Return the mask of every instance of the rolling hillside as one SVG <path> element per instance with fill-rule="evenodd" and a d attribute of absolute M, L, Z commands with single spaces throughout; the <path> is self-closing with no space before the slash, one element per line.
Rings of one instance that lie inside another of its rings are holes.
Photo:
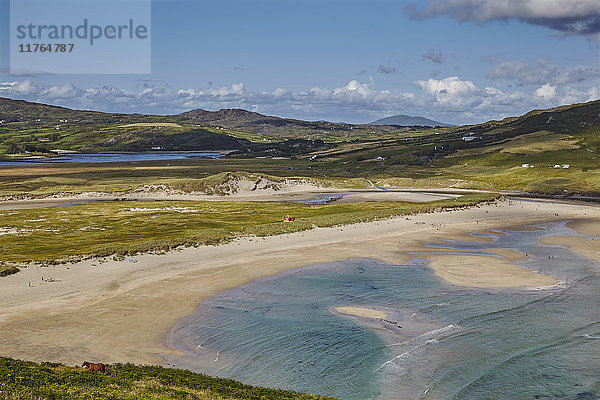
<path fill-rule="evenodd" d="M 239 150 L 254 155 L 291 155 L 326 148 L 324 142 L 335 143 L 357 140 L 367 140 L 384 137 L 391 138 L 405 136 L 411 128 L 379 127 L 321 122 L 311 122 L 267 116 L 243 110 L 230 109 L 215 111 L 196 110 L 177 115 L 166 116 L 133 114 L 116 114 L 77 110 L 4 98 L 0 98 L 0 154 L 38 153 L 45 154 L 57 149 L 86 152 L 169 150 Z"/>
<path fill-rule="evenodd" d="M 490 157 L 507 162 L 506 166 L 521 163 L 549 165 L 553 163 L 576 165 L 581 164 L 582 168 L 595 169 L 595 155 L 600 149 L 600 100 L 545 110 L 534 110 L 522 116 L 475 125 L 440 128 L 433 130 L 413 129 L 385 126 L 339 124 L 328 122 L 312 122 L 268 116 L 243 110 L 232 109 L 215 111 L 196 110 L 172 116 L 117 114 L 72 110 L 65 108 L 5 99 L 0 100 L 0 154 L 38 153 L 47 155 L 51 150 L 62 149 L 89 152 L 119 151 L 234 150 L 230 157 L 253 158 L 259 156 L 283 156 L 327 162 L 357 162 L 366 167 L 363 161 L 378 159 L 383 170 L 393 173 L 400 166 L 420 165 L 449 167 L 468 158 L 478 162 Z"/>
<path fill-rule="evenodd" d="M 389 126 L 379 127 L 364 124 L 355 124 L 337 123 L 322 121 L 306 121 L 269 116 L 240 109 L 223 109 L 215 112 L 200 110 L 195 110 L 183 113 L 175 117 L 179 122 L 197 124 L 203 126 L 219 127 L 254 135 L 257 138 L 270 141 L 288 139 L 322 140 L 328 142 L 337 142 L 353 140 L 365 140 L 383 137 L 395 137 L 411 130 L 407 128 Z"/>

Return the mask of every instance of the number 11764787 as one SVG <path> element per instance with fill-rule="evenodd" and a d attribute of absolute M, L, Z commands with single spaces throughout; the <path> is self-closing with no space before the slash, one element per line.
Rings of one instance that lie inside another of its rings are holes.
<path fill-rule="evenodd" d="M 51 43 L 47 44 L 33 43 L 29 43 L 27 44 L 19 44 L 19 52 L 22 53 L 71 53 L 74 48 L 74 43 Z"/>

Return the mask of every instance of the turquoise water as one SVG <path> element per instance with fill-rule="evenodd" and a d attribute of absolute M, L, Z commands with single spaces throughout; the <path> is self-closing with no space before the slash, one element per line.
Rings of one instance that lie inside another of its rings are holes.
<path fill-rule="evenodd" d="M 521 265 L 563 279 L 568 277 L 566 288 L 558 290 L 479 290 L 454 287 L 437 278 L 417 254 L 409 265 L 391 265 L 367 259 L 357 259 L 298 268 L 227 291 L 204 301 L 196 314 L 179 322 L 170 338 L 171 344 L 187 352 L 188 356 L 168 360 L 178 366 L 214 375 L 233 378 L 246 383 L 324 394 L 346 399 L 483 399 L 595 399 L 600 397 L 600 284 L 599 265 L 562 247 L 539 245 L 539 238 L 549 234 L 574 234 L 563 224 L 554 224 L 544 231 L 512 232 L 496 237 L 493 243 L 469 242 L 451 242 L 431 245 L 437 253 L 445 247 L 476 253 L 485 248 L 508 248 L 526 252 L 530 258 Z M 334 306 L 367 306 L 387 310 L 400 327 L 383 322 L 370 324 L 332 312 Z"/>

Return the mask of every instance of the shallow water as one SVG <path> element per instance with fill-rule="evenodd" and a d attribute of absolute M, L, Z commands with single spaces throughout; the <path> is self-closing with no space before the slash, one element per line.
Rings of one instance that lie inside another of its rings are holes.
<path fill-rule="evenodd" d="M 20 161 L 0 161 L 0 165 L 20 165 L 33 164 L 56 163 L 91 163 L 114 162 L 156 161 L 159 160 L 174 160 L 190 158 L 209 158 L 216 159 L 220 157 L 221 153 L 209 152 L 147 152 L 143 153 L 105 153 L 85 154 L 81 153 L 73 154 L 67 154 L 53 158 L 41 159 L 31 159 Z"/>
<path fill-rule="evenodd" d="M 327 204 L 343 197 L 353 193 L 324 193 L 326 194 L 321 194 L 315 195 L 314 199 L 302 200 L 292 200 L 289 202 L 300 203 L 306 203 L 323 204 Z"/>
<path fill-rule="evenodd" d="M 562 247 L 539 245 L 539 238 L 549 234 L 574 234 L 563 224 L 552 224 L 547 231 L 507 232 L 492 243 L 470 242 L 450 242 L 432 245 L 437 253 L 445 247 L 476 253 L 485 248 L 511 248 L 528 254 L 529 259 L 521 264 L 530 269 L 569 279 L 566 288 L 561 290 L 479 290 L 453 287 L 434 276 L 424 260 L 415 259 L 408 265 L 397 266 L 366 259 L 357 259 L 298 268 L 227 291 L 204 301 L 196 314 L 183 320 L 176 326 L 170 339 L 173 345 L 188 352 L 188 356 L 168 361 L 179 366 L 252 384 L 324 394 L 346 399 L 447 399 L 451 398 L 470 399 L 594 399 L 600 397 L 600 284 L 599 265 Z M 396 333 L 371 326 L 354 319 L 331 312 L 332 308 L 341 305 L 378 307 L 387 311 L 403 325 Z"/>

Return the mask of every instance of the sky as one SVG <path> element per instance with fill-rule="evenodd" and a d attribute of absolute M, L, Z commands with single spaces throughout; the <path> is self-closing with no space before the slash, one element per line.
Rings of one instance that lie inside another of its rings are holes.
<path fill-rule="evenodd" d="M 125 51 L 115 56 L 98 52 L 90 73 L 46 73 L 33 69 L 10 70 L 12 28 L 9 0 L 0 0 L 0 96 L 68 107 L 112 112 L 174 114 L 193 109 L 241 108 L 266 114 L 299 119 L 362 123 L 397 114 L 417 115 L 452 124 L 477 123 L 526 113 L 531 110 L 600 99 L 600 0 L 595 0 L 262 0 L 151 0 L 151 55 L 146 73 L 102 73 L 119 62 L 131 65 L 140 57 L 136 52 Z M 50 14 L 53 0 L 45 0 Z M 86 0 L 102 7 L 102 0 Z M 121 0 L 122 4 L 141 0 Z"/>

